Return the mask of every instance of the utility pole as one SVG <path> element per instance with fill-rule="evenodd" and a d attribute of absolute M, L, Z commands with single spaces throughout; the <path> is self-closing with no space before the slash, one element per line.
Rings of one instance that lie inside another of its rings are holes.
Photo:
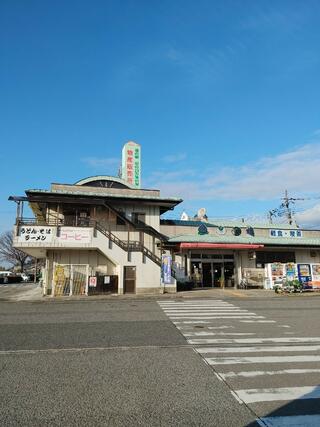
<path fill-rule="evenodd" d="M 292 212 L 290 208 L 290 200 L 288 196 L 288 192 L 289 191 L 285 190 L 285 194 L 283 206 L 284 206 L 286 210 L 286 214 L 288 221 L 288 222 L 291 226 L 293 221 L 292 215 Z"/>

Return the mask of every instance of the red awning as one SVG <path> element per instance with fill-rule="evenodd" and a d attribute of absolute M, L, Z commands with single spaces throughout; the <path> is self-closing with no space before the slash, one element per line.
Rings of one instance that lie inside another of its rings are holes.
<path fill-rule="evenodd" d="M 259 244 L 254 244 L 222 243 L 180 243 L 180 249 L 257 249 L 265 247 L 263 246 L 265 245 Z"/>

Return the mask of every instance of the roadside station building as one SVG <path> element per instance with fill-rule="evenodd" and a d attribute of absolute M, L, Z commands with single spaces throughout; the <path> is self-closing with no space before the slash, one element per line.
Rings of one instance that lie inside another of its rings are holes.
<path fill-rule="evenodd" d="M 304 276 L 306 280 L 320 283 L 320 230 L 304 230 L 294 225 L 268 225 L 212 221 L 204 215 L 189 219 L 177 220 L 161 219 L 162 215 L 176 207 L 183 200 L 175 197 L 161 197 L 160 190 L 140 189 L 140 145 L 130 142 L 123 147 L 122 178 L 107 176 L 96 176 L 83 179 L 73 184 L 52 184 L 50 190 L 28 189 L 25 196 L 8 198 L 17 203 L 17 213 L 14 231 L 14 246 L 36 258 L 46 260 L 42 276 L 44 294 L 53 296 L 68 295 L 88 295 L 107 292 L 117 294 L 128 293 L 145 294 L 175 292 L 180 288 L 197 287 L 236 287 L 244 277 L 252 285 L 269 288 L 290 273 L 291 277 Z M 33 218 L 25 218 L 24 206 L 27 202 L 33 213 Z"/>
<path fill-rule="evenodd" d="M 177 280 L 184 277 L 191 281 L 195 287 L 236 287 L 244 277 L 248 285 L 264 288 L 270 288 L 282 280 L 290 273 L 290 280 L 302 276 L 309 277 L 308 281 L 320 285 L 320 230 L 305 230 L 293 225 L 282 224 L 278 225 L 248 224 L 244 223 L 211 221 L 207 219 L 203 221 L 191 220 L 161 220 L 160 232 L 169 237 L 165 247 L 173 253 L 176 269 L 176 276 Z"/>

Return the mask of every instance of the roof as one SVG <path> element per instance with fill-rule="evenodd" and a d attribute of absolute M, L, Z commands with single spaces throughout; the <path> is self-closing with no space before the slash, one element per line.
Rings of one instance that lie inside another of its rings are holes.
<path fill-rule="evenodd" d="M 104 189 L 98 187 L 96 192 L 91 186 L 90 191 L 86 191 L 86 186 L 70 186 L 77 189 L 72 191 L 70 188 L 49 190 L 33 189 L 26 190 L 29 203 L 40 203 L 44 202 L 49 203 L 62 203 L 75 204 L 98 205 L 103 205 L 106 203 L 135 203 L 151 205 L 155 205 L 159 207 L 160 215 L 172 209 L 177 205 L 183 201 L 177 198 L 163 198 L 157 195 L 156 191 L 150 190 L 148 195 L 148 190 L 136 190 L 128 189 L 124 191 L 108 188 Z"/>
<path fill-rule="evenodd" d="M 272 246 L 278 245 L 283 246 L 320 246 L 320 238 L 286 238 L 251 236 L 237 236 L 221 235 L 223 236 L 208 234 L 203 235 L 193 234 L 183 235 L 179 235 L 169 238 L 168 242 L 171 243 L 227 243 L 233 244 L 237 243 L 242 244 L 260 244 Z"/>
<path fill-rule="evenodd" d="M 111 176 L 105 175 L 98 175 L 96 176 L 91 176 L 80 180 L 75 183 L 74 185 L 78 185 L 80 186 L 91 183 L 91 182 L 96 181 L 113 181 L 121 184 L 127 187 L 128 188 L 134 189 L 136 187 L 134 187 L 124 180 L 118 177 Z"/>
<path fill-rule="evenodd" d="M 80 191 L 68 191 L 56 190 L 54 191 L 38 189 L 29 189 L 25 191 L 28 194 L 58 195 L 73 196 L 83 196 L 99 198 L 104 198 L 127 199 L 141 199 L 159 201 L 170 202 L 175 202 L 179 203 L 182 202 L 182 199 L 170 197 L 162 198 L 163 197 L 144 195 L 136 195 L 132 194 L 128 195 L 120 193 L 118 194 L 111 194 L 108 192 L 95 192 L 82 190 Z"/>
<path fill-rule="evenodd" d="M 256 223 L 238 221 L 209 219 L 207 221 L 191 220 L 166 219 L 165 219 L 161 220 L 161 224 L 166 225 L 190 226 L 197 227 L 203 223 L 208 227 L 235 227 L 246 228 L 248 227 L 264 229 L 281 229 L 285 230 L 300 229 L 297 225 L 293 224 L 291 225 L 282 223 L 278 224 Z"/>

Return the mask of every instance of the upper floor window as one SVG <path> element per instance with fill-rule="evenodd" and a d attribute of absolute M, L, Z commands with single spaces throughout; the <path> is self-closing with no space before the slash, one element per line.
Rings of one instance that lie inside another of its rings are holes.
<path fill-rule="evenodd" d="M 133 212 L 132 215 L 132 222 L 137 223 L 141 222 L 145 223 L 145 220 L 146 214 L 144 213 Z"/>

